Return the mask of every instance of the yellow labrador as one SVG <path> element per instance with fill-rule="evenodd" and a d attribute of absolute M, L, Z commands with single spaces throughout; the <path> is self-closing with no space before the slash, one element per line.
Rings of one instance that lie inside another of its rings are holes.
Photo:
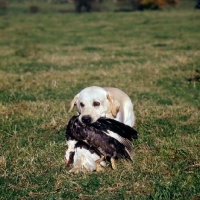
<path fill-rule="evenodd" d="M 132 127 L 134 125 L 135 119 L 135 118 L 133 110 L 133 105 L 130 99 L 127 94 L 124 93 L 124 92 L 117 88 L 113 88 L 109 87 L 103 88 L 96 86 L 92 86 L 84 89 L 74 97 L 75 98 L 71 101 L 70 106 L 69 113 L 73 108 L 76 104 L 77 112 L 80 116 L 79 115 L 79 120 L 83 123 L 87 124 L 88 123 L 93 123 L 95 122 L 101 117 L 111 118 L 121 122 Z"/>
<path fill-rule="evenodd" d="M 96 86 L 92 86 L 84 89 L 74 97 L 70 104 L 69 112 L 71 112 L 75 105 L 77 109 L 77 114 L 79 115 L 79 119 L 82 123 L 86 124 L 95 122 L 101 117 L 111 118 L 121 122 L 132 127 L 135 122 L 135 117 L 133 109 L 133 105 L 129 97 L 124 92 L 117 88 L 113 88 L 109 87 L 104 88 Z M 101 158 L 96 154 L 91 154 L 88 150 L 84 150 L 78 147 L 78 148 L 75 147 L 76 141 L 72 140 L 67 141 L 68 149 L 65 154 L 66 162 L 69 162 L 69 157 L 71 152 L 75 153 L 73 165 L 74 167 L 69 171 L 77 173 L 85 169 L 90 172 L 96 170 L 96 166 L 95 161 Z"/>

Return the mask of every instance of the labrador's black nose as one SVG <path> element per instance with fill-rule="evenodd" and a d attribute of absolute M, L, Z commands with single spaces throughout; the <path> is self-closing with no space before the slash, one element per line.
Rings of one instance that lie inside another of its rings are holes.
<path fill-rule="evenodd" d="M 83 116 L 82 115 L 81 121 L 86 124 L 92 123 L 91 122 L 92 120 L 91 116 L 87 115 Z"/>

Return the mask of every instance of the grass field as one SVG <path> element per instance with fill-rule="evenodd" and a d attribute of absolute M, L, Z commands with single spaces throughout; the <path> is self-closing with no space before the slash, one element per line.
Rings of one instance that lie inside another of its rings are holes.
<path fill-rule="evenodd" d="M 188 10 L 178 10 L 119 13 L 107 12 L 103 13 L 79 14 L 41 13 L 33 15 L 26 13 L 15 13 L 9 12 L 0 16 L 0 163 L 0 199 L 165 199 L 200 199 L 200 84 L 199 80 L 200 72 L 200 11 L 189 7 Z M 117 161 L 118 170 L 112 170 L 109 164 L 104 173 L 79 174 L 75 175 L 68 173 L 70 168 L 66 168 L 64 162 L 64 156 L 66 148 L 65 139 L 65 126 L 74 113 L 67 114 L 69 101 L 84 87 L 91 85 L 119 87 L 126 92 L 134 102 L 137 121 L 135 128 L 139 133 L 139 140 L 133 141 L 136 154 L 134 162 Z"/>

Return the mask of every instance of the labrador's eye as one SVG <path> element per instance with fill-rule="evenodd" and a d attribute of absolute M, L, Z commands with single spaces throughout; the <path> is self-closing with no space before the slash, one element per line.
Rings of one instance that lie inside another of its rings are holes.
<path fill-rule="evenodd" d="M 81 102 L 80 105 L 82 107 L 86 106 Z"/>
<path fill-rule="evenodd" d="M 94 103 L 93 101 L 93 106 L 96 107 L 100 106 L 100 103 L 95 101 Z"/>

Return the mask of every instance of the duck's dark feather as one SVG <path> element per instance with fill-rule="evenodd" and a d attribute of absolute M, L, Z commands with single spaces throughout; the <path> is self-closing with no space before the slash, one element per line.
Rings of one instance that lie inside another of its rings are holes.
<path fill-rule="evenodd" d="M 130 140 L 134 139 L 138 139 L 138 135 L 137 131 L 130 127 L 131 126 L 125 125 L 125 124 L 115 120 L 106 118 L 101 118 L 96 122 L 89 125 L 92 126 L 100 130 L 107 131 L 105 130 L 109 130 L 116 133 L 122 137 L 127 139 Z"/>

